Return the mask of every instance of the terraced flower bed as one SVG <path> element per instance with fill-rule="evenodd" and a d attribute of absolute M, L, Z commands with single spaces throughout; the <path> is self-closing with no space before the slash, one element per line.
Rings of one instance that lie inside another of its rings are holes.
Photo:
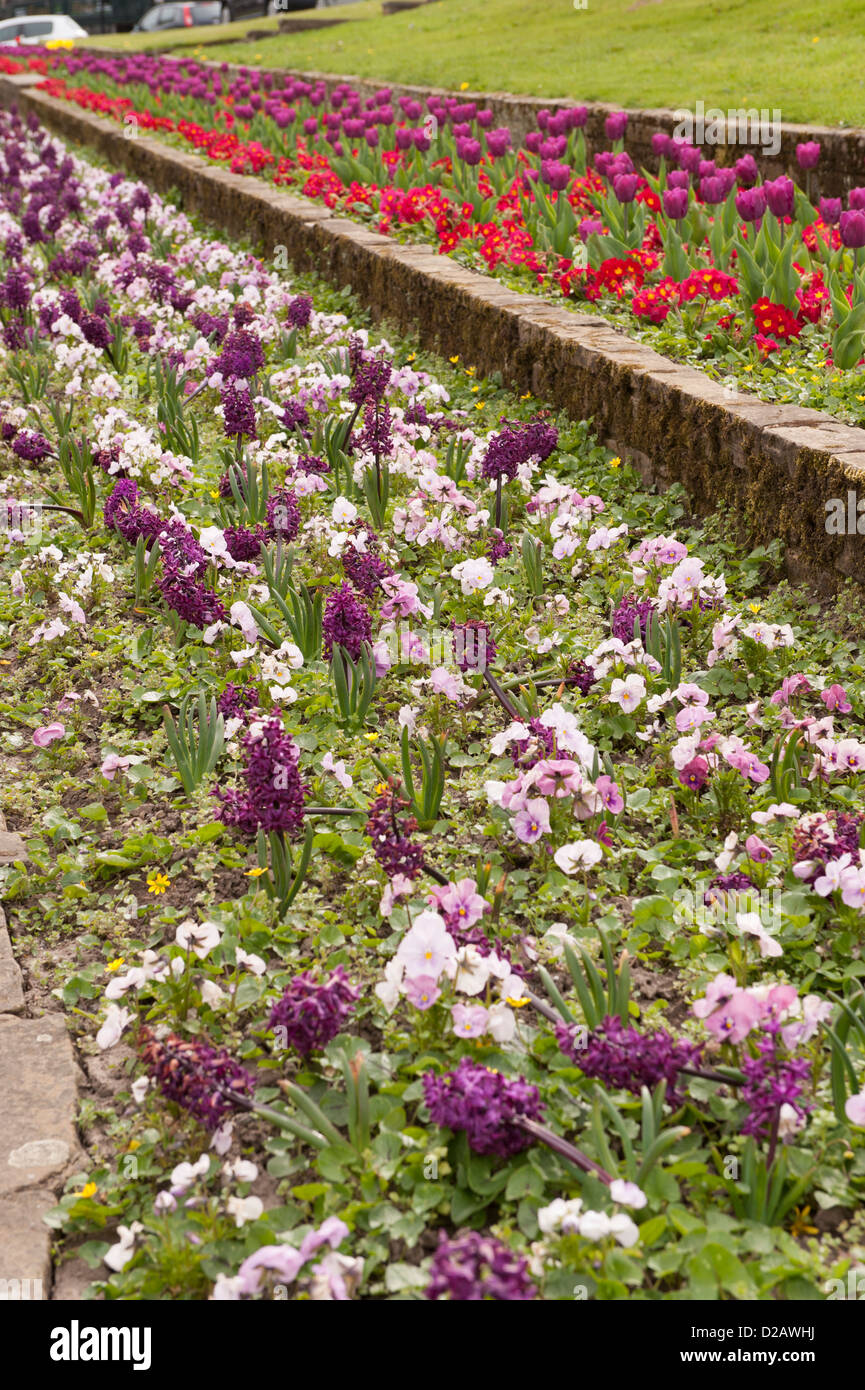
<path fill-rule="evenodd" d="M 507 128 L 492 128 L 492 113 L 457 99 L 393 100 L 390 88 L 364 100 L 347 83 L 330 90 L 312 80 L 142 54 L 110 56 L 51 52 L 1 60 L 7 68 L 45 73 L 45 92 L 124 123 L 131 137 L 141 129 L 193 148 L 236 172 L 255 173 L 401 238 L 419 239 L 515 286 L 601 314 L 633 336 L 765 400 L 809 405 L 856 424 L 863 419 L 865 290 L 859 269 L 865 238 L 865 186 L 852 189 L 846 200 L 817 197 L 820 149 L 816 141 L 800 145 L 801 187 L 786 177 L 763 181 L 753 152 L 721 166 L 711 145 L 698 146 L 659 131 L 653 142 L 659 161 L 658 172 L 635 168 L 627 149 L 627 115 L 612 115 L 607 122 L 608 149 L 586 150 L 586 108 L 540 113 L 538 126 L 517 149 Z"/>
<path fill-rule="evenodd" d="M 0 871 L 17 957 L 27 965 L 31 1007 L 65 1011 L 90 1083 L 80 1117 L 90 1165 L 72 1177 L 51 1216 L 63 1258 L 85 1262 L 106 1299 L 783 1299 L 835 1296 L 864 1254 L 865 1000 L 863 993 L 863 621 L 851 590 L 826 608 L 775 578 L 781 550 L 737 547 L 726 514 L 694 523 L 678 487 L 658 496 L 578 425 L 393 335 L 374 336 L 348 297 L 264 265 L 247 249 L 219 241 L 144 186 L 72 154 L 37 125 L 2 113 L 0 438 L 2 753 L 9 825 L 24 836 L 29 858 Z"/>

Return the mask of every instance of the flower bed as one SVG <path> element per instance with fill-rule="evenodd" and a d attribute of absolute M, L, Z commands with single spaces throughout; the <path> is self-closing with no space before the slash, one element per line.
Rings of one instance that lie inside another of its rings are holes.
<path fill-rule="evenodd" d="M 51 1218 L 111 1298 L 377 1298 L 596 1299 L 814 1296 L 862 1255 L 863 1083 L 861 787 L 862 625 L 853 604 L 822 613 L 805 594 L 771 584 L 777 552 L 737 553 L 721 514 L 694 527 L 677 488 L 658 498 L 577 426 L 478 377 L 471 364 L 421 359 L 410 343 L 373 338 L 334 291 L 288 280 L 240 249 L 213 240 L 146 188 L 72 157 L 59 142 L 3 113 L 1 425 L 4 568 L 0 629 L 9 708 L 20 727 L 0 744 L 30 862 L 2 871 L 18 952 L 31 951 L 51 1007 L 66 1006 L 84 1056 L 126 1059 L 106 1135 L 87 1132 L 93 1166 L 75 1177 Z"/>
<path fill-rule="evenodd" d="M 322 84 L 241 68 L 236 75 L 189 59 L 54 53 L 27 58 L 28 70 L 46 73 L 44 91 L 125 123 L 131 136 L 141 129 L 193 147 L 236 172 L 255 173 L 403 238 L 420 238 L 523 289 L 540 292 L 602 315 L 665 353 L 768 400 L 809 405 L 857 424 L 863 417 L 863 283 L 856 273 L 865 239 L 865 188 L 851 189 L 846 210 L 839 199 L 809 200 L 820 146 L 809 142 L 798 147 L 804 186 L 785 177 L 761 183 L 757 163 L 750 153 L 725 169 L 698 147 L 659 132 L 652 142 L 660 159 L 658 174 L 636 170 L 626 150 L 627 118 L 622 112 L 606 121 L 610 150 L 597 150 L 589 163 L 583 134 L 585 107 L 543 114 L 521 148 L 514 150 L 508 129 L 491 129 L 492 113 L 455 99 L 391 100 L 389 88 L 363 101 L 346 83 L 329 91 Z M 1 60 L 20 68 L 25 59 Z"/>

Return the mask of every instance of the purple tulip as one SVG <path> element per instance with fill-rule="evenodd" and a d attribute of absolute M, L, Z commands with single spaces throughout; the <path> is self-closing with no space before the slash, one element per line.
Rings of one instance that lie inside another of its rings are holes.
<path fill-rule="evenodd" d="M 623 204 L 629 204 L 635 200 L 639 180 L 635 174 L 623 174 L 615 177 L 612 184 L 615 197 Z"/>
<path fill-rule="evenodd" d="M 540 173 L 542 181 L 548 185 L 552 190 L 561 191 L 567 188 L 571 181 L 573 171 L 568 165 L 552 160 L 544 160 L 541 164 Z"/>
<path fill-rule="evenodd" d="M 525 147 L 530 153 L 539 154 L 544 138 L 542 131 L 529 131 L 525 138 Z"/>
<path fill-rule="evenodd" d="M 712 177 L 717 173 L 717 167 L 715 161 L 705 160 L 701 160 L 698 170 L 698 173 L 701 179 Z"/>
<path fill-rule="evenodd" d="M 567 135 L 563 135 L 556 137 L 551 137 L 544 140 L 541 145 L 539 152 L 541 159 L 559 159 L 565 154 L 567 147 Z"/>
<path fill-rule="evenodd" d="M 379 133 L 376 126 L 368 126 L 363 134 L 367 145 L 371 148 L 377 147 L 379 140 Z"/>
<path fill-rule="evenodd" d="M 822 197 L 819 203 L 819 212 L 822 219 L 825 224 L 831 226 L 837 225 L 841 216 L 842 206 L 842 202 L 840 198 L 836 198 Z"/>
<path fill-rule="evenodd" d="M 412 144 L 412 138 L 411 131 L 405 127 L 398 127 L 395 132 L 395 140 L 398 149 L 403 150 L 409 149 Z"/>
<path fill-rule="evenodd" d="M 608 176 L 612 179 L 620 175 L 635 173 L 634 163 L 625 150 L 614 155 L 610 167 L 610 172 Z"/>
<path fill-rule="evenodd" d="M 840 213 L 839 228 L 842 243 L 848 248 L 857 250 L 865 246 L 865 212 L 858 210 L 850 210 Z"/>
<path fill-rule="evenodd" d="M 857 187 L 850 190 L 848 196 L 848 207 L 851 209 L 861 211 L 865 210 L 865 188 L 861 187 Z"/>
<path fill-rule="evenodd" d="M 735 202 L 738 213 L 744 221 L 755 223 L 761 219 L 766 210 L 766 196 L 762 187 L 742 189 L 736 196 Z"/>
<path fill-rule="evenodd" d="M 584 106 L 567 109 L 566 114 L 570 130 L 584 127 L 587 123 L 588 117 L 588 109 Z"/>
<path fill-rule="evenodd" d="M 627 112 L 614 113 L 607 117 L 604 128 L 606 137 L 610 140 L 615 141 L 624 137 L 629 118 Z"/>
<path fill-rule="evenodd" d="M 608 151 L 600 151 L 595 154 L 593 162 L 595 170 L 603 177 L 609 177 L 614 160 L 613 154 Z"/>
<path fill-rule="evenodd" d="M 677 169 L 670 171 L 667 177 L 667 184 L 669 188 L 682 189 L 688 190 L 690 186 L 690 174 L 684 170 Z"/>
<path fill-rule="evenodd" d="M 724 190 L 725 199 L 737 182 L 735 170 L 729 167 L 723 167 L 717 171 L 715 176 L 720 182 Z"/>
<path fill-rule="evenodd" d="M 795 200 L 795 188 L 793 182 L 784 175 L 773 181 L 766 181 L 763 186 L 769 209 L 779 219 L 793 215 Z"/>
<path fill-rule="evenodd" d="M 704 204 L 712 206 L 724 203 L 726 196 L 723 181 L 715 176 L 700 178 L 700 197 Z"/>
<path fill-rule="evenodd" d="M 675 155 L 675 146 L 670 136 L 664 132 L 656 132 L 651 138 L 651 146 L 654 154 L 661 158 L 672 159 Z"/>
<path fill-rule="evenodd" d="M 484 109 L 477 112 L 476 121 L 479 128 L 484 129 L 488 129 L 492 126 L 493 118 L 493 111 L 490 109 Z"/>
<path fill-rule="evenodd" d="M 735 162 L 735 171 L 737 180 L 741 187 L 750 188 L 755 184 L 759 176 L 758 168 L 754 157 L 751 153 L 747 154 Z"/>
<path fill-rule="evenodd" d="M 468 138 L 456 140 L 456 151 L 458 158 L 468 165 L 473 167 L 480 164 L 482 155 L 482 149 L 479 141 Z"/>
<path fill-rule="evenodd" d="M 579 235 L 582 242 L 586 243 L 590 235 L 594 234 L 603 235 L 603 224 L 600 220 L 591 218 L 584 218 L 579 225 Z"/>
<path fill-rule="evenodd" d="M 567 136 L 568 126 L 565 112 L 558 112 L 551 116 L 547 124 L 547 134 L 552 137 L 558 137 L 563 135 Z"/>
<path fill-rule="evenodd" d="M 422 153 L 428 151 L 431 145 L 430 139 L 423 127 L 418 127 L 411 130 L 412 142 L 417 150 Z"/>
<path fill-rule="evenodd" d="M 503 157 L 511 146 L 511 133 L 507 126 L 487 131 L 486 142 L 488 152 L 495 157 Z"/>
<path fill-rule="evenodd" d="M 796 145 L 796 158 L 801 169 L 806 171 L 815 167 L 820 159 L 821 147 L 819 143 L 815 141 L 804 142 Z"/>
<path fill-rule="evenodd" d="M 680 168 L 686 170 L 691 173 L 696 173 L 702 161 L 702 153 L 699 148 L 688 144 L 683 144 L 678 147 L 678 161 Z"/>
<path fill-rule="evenodd" d="M 680 221 L 687 216 L 689 201 L 689 194 L 687 188 L 671 187 L 663 192 L 663 207 L 665 215 L 672 220 Z"/>

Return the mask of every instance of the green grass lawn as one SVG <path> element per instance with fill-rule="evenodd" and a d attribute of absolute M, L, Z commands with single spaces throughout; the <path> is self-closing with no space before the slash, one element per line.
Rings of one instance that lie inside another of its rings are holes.
<path fill-rule="evenodd" d="M 715 0 L 711 7 L 702 0 L 588 0 L 587 9 L 575 9 L 571 0 L 446 0 L 384 18 L 377 0 L 317 11 L 350 21 L 330 30 L 279 36 L 202 50 L 207 56 L 243 62 L 445 86 L 610 102 L 632 107 L 663 106 L 693 107 L 696 101 L 725 108 L 745 105 L 780 109 L 782 120 L 865 126 L 865 67 L 862 62 L 865 7 L 863 0 Z M 152 38 L 124 35 L 109 40 L 115 48 L 154 46 Z M 254 20 L 231 26 L 238 34 L 276 22 Z M 175 42 L 188 44 L 188 33 L 177 30 Z"/>

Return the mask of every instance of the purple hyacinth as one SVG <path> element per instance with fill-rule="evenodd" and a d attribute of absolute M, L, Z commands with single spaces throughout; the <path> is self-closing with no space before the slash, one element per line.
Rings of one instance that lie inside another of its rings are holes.
<path fill-rule="evenodd" d="M 517 767 L 531 768 L 542 760 L 555 757 L 556 745 L 555 729 L 542 723 L 540 719 L 532 717 L 528 722 L 530 738 L 512 742 L 509 747 L 510 756 Z"/>
<path fill-rule="evenodd" d="M 482 465 L 482 476 L 487 479 L 512 480 L 516 475 L 518 467 L 535 457 L 543 461 L 550 456 L 558 442 L 558 431 L 541 420 L 535 420 L 524 426 L 507 426 L 490 440 Z"/>
<path fill-rule="evenodd" d="M 140 1055 L 148 1073 L 166 1099 L 178 1105 L 211 1132 L 217 1130 L 223 1121 L 239 1109 L 249 1109 L 242 1100 L 251 1098 L 253 1087 L 252 1076 L 223 1048 L 214 1047 L 202 1039 L 186 1040 L 172 1033 L 161 1040 L 147 1027 L 141 1029 Z"/>
<path fill-rule="evenodd" d="M 378 536 L 368 526 L 355 523 L 351 530 L 353 536 L 365 535 L 363 549 L 359 549 L 349 541 L 343 552 L 341 558 L 344 571 L 354 587 L 368 599 L 373 599 L 381 586 L 381 581 L 393 573 L 392 568 L 380 557 L 380 542 Z"/>
<path fill-rule="evenodd" d="M 117 530 L 127 542 L 134 544 L 140 535 L 152 541 L 163 529 L 166 523 L 154 510 L 139 506 L 137 484 L 131 479 L 125 478 L 118 481 L 106 500 L 103 509 L 104 522 L 108 528 Z"/>
<path fill-rule="evenodd" d="M 50 443 L 41 433 L 27 429 L 18 432 L 11 445 L 12 451 L 22 460 L 28 462 L 40 462 L 54 452 Z"/>
<path fill-rule="evenodd" d="M 454 658 L 461 673 L 482 673 L 494 660 L 497 653 L 496 645 L 491 635 L 489 625 L 481 620 L 471 620 L 461 624 L 452 621 L 453 638 L 452 639 Z"/>
<path fill-rule="evenodd" d="M 239 389 L 231 382 L 222 388 L 221 397 L 224 415 L 224 431 L 227 437 L 257 439 L 257 429 L 254 405 L 248 388 Z"/>
<path fill-rule="evenodd" d="M 424 853 L 422 847 L 414 843 L 410 837 L 417 828 L 417 820 L 412 816 L 405 816 L 401 814 L 410 804 L 409 800 L 399 797 L 397 784 L 391 783 L 370 805 L 366 831 L 372 841 L 373 851 L 378 862 L 387 875 L 392 878 L 398 874 L 413 880 L 418 877 L 424 866 Z"/>
<path fill-rule="evenodd" d="M 290 326 L 296 328 L 306 328 L 311 320 L 314 306 L 311 296 L 298 295 L 288 307 L 286 318 Z"/>
<path fill-rule="evenodd" d="M 470 1146 L 475 1152 L 509 1158 L 534 1143 L 533 1137 L 519 1123 L 520 1119 L 539 1120 L 543 1110 L 537 1087 L 520 1078 L 510 1079 L 464 1057 L 456 1069 L 441 1076 L 428 1072 L 423 1075 L 424 1096 L 433 1123 L 456 1131 L 465 1130 Z"/>
<path fill-rule="evenodd" d="M 214 360 L 208 369 L 208 376 L 219 372 L 225 381 L 232 381 L 236 379 L 248 380 L 254 376 L 257 371 L 264 367 L 265 361 L 262 345 L 255 334 L 246 329 L 241 328 L 228 333 L 223 342 L 221 352 Z"/>
<path fill-rule="evenodd" d="M 166 605 L 187 623 L 202 630 L 217 621 L 226 618 L 226 610 L 218 596 L 201 580 L 175 572 L 171 572 L 158 582 L 158 588 Z"/>
<path fill-rule="evenodd" d="M 649 599 L 639 600 L 636 595 L 631 594 L 624 597 L 620 602 L 614 612 L 611 621 L 611 630 L 614 637 L 627 644 L 634 640 L 635 624 L 639 620 L 639 628 L 642 642 L 645 643 L 648 620 L 656 611 L 655 604 Z"/>
<path fill-rule="evenodd" d="M 372 622 L 370 613 L 354 592 L 350 584 L 346 583 L 328 597 L 322 622 L 323 652 L 325 659 L 332 659 L 334 645 L 341 646 L 353 662 L 358 662 L 364 642 L 369 644 L 372 634 Z"/>
<path fill-rule="evenodd" d="M 774 1020 L 766 1025 L 765 1036 L 757 1042 L 758 1057 L 745 1056 L 740 1066 L 747 1079 L 741 1090 L 741 1097 L 750 1111 L 741 1126 L 741 1133 L 761 1138 L 776 1135 L 782 1105 L 790 1105 L 800 1120 L 805 1120 L 808 1109 L 798 1102 L 811 1071 L 811 1062 L 806 1058 L 786 1055 L 778 1034 L 781 1027 L 780 1021 Z"/>
<path fill-rule="evenodd" d="M 387 362 L 377 359 L 360 360 L 356 367 L 353 381 L 348 393 L 350 401 L 357 406 L 372 404 L 381 401 L 390 382 L 392 374 L 391 367 Z"/>
<path fill-rule="evenodd" d="M 246 734 L 243 740 L 243 790 L 214 791 L 220 806 L 217 819 L 251 837 L 259 830 L 295 835 L 302 827 L 307 790 L 298 767 L 299 750 L 290 735 L 286 733 L 278 716 Z"/>
<path fill-rule="evenodd" d="M 229 555 L 237 562 L 251 561 L 257 557 L 260 551 L 262 542 L 265 538 L 264 530 L 259 526 L 255 530 L 242 526 L 224 528 L 224 535 Z"/>
<path fill-rule="evenodd" d="M 661 1080 L 667 1081 L 667 1096 L 672 1105 L 680 1104 L 684 1096 L 676 1084 L 682 1067 L 693 1068 L 699 1064 L 703 1045 L 674 1040 L 666 1030 L 660 1029 L 645 1033 L 627 1026 L 617 1016 L 607 1016 L 598 1027 L 586 1035 L 581 1026 L 562 1023 L 555 1026 L 556 1037 L 562 1051 L 569 1056 L 586 1076 L 596 1078 L 609 1087 L 626 1089 L 639 1097 L 643 1086 L 653 1089 Z"/>
<path fill-rule="evenodd" d="M 308 438 L 310 427 L 310 419 L 307 409 L 301 402 L 294 400 L 289 400 L 283 408 L 281 423 L 286 430 L 296 430 Z"/>
<path fill-rule="evenodd" d="M 355 447 L 365 452 L 371 453 L 377 458 L 386 457 L 393 452 L 393 440 L 391 432 L 391 415 L 387 405 L 374 404 L 365 408 L 363 427 L 354 440 Z"/>
<path fill-rule="evenodd" d="M 575 686 L 583 696 L 587 695 L 589 690 L 596 681 L 595 671 L 583 660 L 571 661 L 568 667 L 565 678 L 566 683 Z"/>
<path fill-rule="evenodd" d="M 284 1029 L 287 1045 L 295 1048 L 304 1058 L 315 1049 L 322 1049 L 341 1031 L 359 996 L 357 991 L 346 979 L 344 969 L 340 964 L 323 983 L 316 982 L 309 972 L 297 974 L 272 1008 L 268 1023 L 269 1029 Z"/>
<path fill-rule="evenodd" d="M 258 707 L 259 695 L 253 686 L 238 687 L 229 681 L 217 702 L 218 711 L 223 714 L 226 719 L 237 718 L 246 719 L 250 711 Z"/>
<path fill-rule="evenodd" d="M 450 1239 L 443 1230 L 439 1236 L 439 1244 L 432 1261 L 429 1283 L 424 1293 L 428 1299 L 449 1299 L 453 1301 L 527 1301 L 537 1297 L 537 1289 L 529 1277 L 527 1259 L 515 1253 L 504 1243 L 493 1237 L 469 1229 Z"/>
<path fill-rule="evenodd" d="M 278 488 L 271 492 L 267 499 L 266 510 L 266 532 L 269 539 L 281 539 L 286 542 L 294 540 L 299 532 L 301 519 L 300 509 L 295 493 L 289 488 Z"/>
<path fill-rule="evenodd" d="M 865 814 L 853 812 L 847 813 L 836 811 L 827 816 L 820 813 L 804 818 L 804 823 L 796 825 L 793 834 L 793 863 L 811 862 L 811 872 L 802 881 L 812 884 L 823 874 L 826 862 L 840 858 L 844 853 L 849 853 L 854 864 L 858 861 L 860 841 L 860 829 L 865 819 Z"/>

